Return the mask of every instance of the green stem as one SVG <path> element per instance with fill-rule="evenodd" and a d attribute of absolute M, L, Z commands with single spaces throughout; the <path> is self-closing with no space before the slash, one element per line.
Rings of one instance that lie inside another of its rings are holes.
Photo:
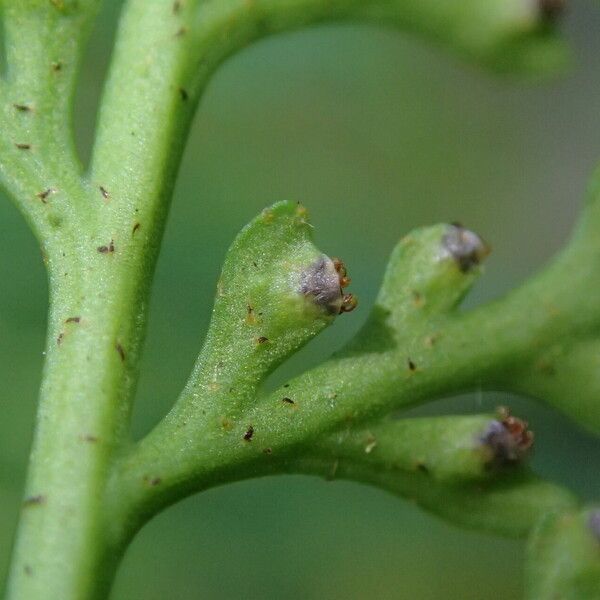
<path fill-rule="evenodd" d="M 134 290 L 140 287 L 139 280 L 132 282 L 127 262 L 118 251 L 105 253 L 94 247 L 53 265 L 51 275 L 51 306 L 45 371 L 43 377 L 38 420 L 9 584 L 8 598 L 33 600 L 45 598 L 75 599 L 101 597 L 106 583 L 103 576 L 110 565 L 104 563 L 112 551 L 105 536 L 105 512 L 101 499 L 111 459 L 127 442 L 129 414 L 137 373 L 139 350 L 143 328 L 144 307 Z"/>
<path fill-rule="evenodd" d="M 600 244 L 589 228 L 599 201 L 591 203 L 582 225 L 568 249 L 537 277 L 503 299 L 463 314 L 453 311 L 444 316 L 427 313 L 429 299 L 426 295 L 424 308 L 415 304 L 411 291 L 431 288 L 433 303 L 442 295 L 456 302 L 472 280 L 469 274 L 457 278 L 458 269 L 444 271 L 436 258 L 443 229 L 435 228 L 410 236 L 393 257 L 371 319 L 348 348 L 324 364 L 295 379 L 270 395 L 247 405 L 244 413 L 231 415 L 217 402 L 223 412 L 205 420 L 198 415 L 213 404 L 209 393 L 197 399 L 194 385 L 185 390 L 170 414 L 117 464 L 106 498 L 109 504 L 114 502 L 114 527 L 135 527 L 163 507 L 189 493 L 238 477 L 280 453 L 310 448 L 319 436 L 380 417 L 396 409 L 480 386 L 487 389 L 519 387 L 519 381 L 511 382 L 506 374 L 531 361 L 549 346 L 600 330 Z M 585 413 L 572 410 L 567 388 L 562 390 L 566 400 L 561 407 L 575 419 L 596 416 L 587 426 L 600 428 L 596 398 L 591 399 Z M 420 247 L 413 239 L 423 239 L 423 255 L 406 255 L 412 246 Z M 294 400 L 293 411 L 281 406 L 284 396 Z M 252 444 L 245 443 L 244 434 L 251 424 L 253 428 Z M 144 485 L 149 479 L 161 482 L 158 486 Z M 430 271 L 433 284 L 426 281 Z"/>
<path fill-rule="evenodd" d="M 211 421 L 192 430 L 183 428 L 172 443 L 162 435 L 185 416 L 186 406 L 130 452 L 128 429 L 150 285 L 176 172 L 194 107 L 212 72 L 227 57 L 258 38 L 321 21 L 343 18 L 392 23 L 410 31 L 418 31 L 483 63 L 526 70 L 554 67 L 562 49 L 542 20 L 539 4 L 526 0 L 472 0 L 462 3 L 414 0 L 216 0 L 212 1 L 130 0 L 124 6 L 114 57 L 102 104 L 89 178 L 82 180 L 70 133 L 70 105 L 82 41 L 97 7 L 95 0 L 4 0 L 8 46 L 8 76 L 0 85 L 2 139 L 0 147 L 0 175 L 42 242 L 49 263 L 51 295 L 47 356 L 26 494 L 9 582 L 9 600 L 81 600 L 105 596 L 121 550 L 142 519 L 188 491 L 251 474 L 256 449 L 269 442 L 274 449 L 294 446 L 339 425 L 344 419 L 379 414 L 393 406 L 398 382 L 406 401 L 470 382 L 482 362 L 466 363 L 474 355 L 462 352 L 459 375 L 453 377 L 446 361 L 431 369 L 431 376 L 397 377 L 398 365 L 407 359 L 401 351 L 333 360 L 302 383 L 305 394 L 319 386 L 321 396 L 345 381 L 346 360 L 382 380 L 367 380 L 332 411 L 324 415 L 319 394 L 305 400 L 304 421 L 291 432 L 277 429 L 266 397 L 226 434 Z M 241 438 L 249 417 L 261 433 L 251 447 Z M 458 334 L 442 351 L 461 353 L 466 333 Z M 172 449 L 171 461 L 182 458 L 181 465 L 163 473 L 163 457 Z M 371 407 L 360 412 L 361 393 L 373 394 Z M 201 465 L 193 464 L 186 452 L 200 450 Z M 148 495 L 147 489 L 158 487 L 163 477 L 165 493 Z M 179 444 L 190 436 L 193 442 L 183 451 Z M 46 204 L 44 190 L 53 195 Z"/>

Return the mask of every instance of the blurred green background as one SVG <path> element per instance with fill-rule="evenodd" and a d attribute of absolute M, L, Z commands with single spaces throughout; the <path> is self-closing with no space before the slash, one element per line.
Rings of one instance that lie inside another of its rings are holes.
<path fill-rule="evenodd" d="M 230 60 L 214 78 L 199 109 L 182 167 L 156 279 L 146 354 L 135 417 L 135 435 L 144 434 L 168 409 L 189 372 L 207 326 L 214 286 L 224 253 L 238 230 L 267 204 L 286 198 L 303 201 L 310 209 L 321 249 L 346 259 L 362 309 L 342 319 L 274 376 L 279 379 L 320 361 L 361 326 L 376 292 L 387 255 L 399 237 L 415 226 L 458 219 L 482 234 L 494 247 L 486 275 L 468 301 L 471 305 L 499 295 L 527 277 L 563 244 L 574 221 L 590 173 L 600 155 L 600 6 L 574 1 L 562 27 L 574 50 L 574 68 L 561 79 L 539 83 L 492 77 L 412 38 L 384 29 L 353 26 L 329 26 L 263 41 Z M 162 514 L 144 529 L 128 552 L 113 592 L 112 600 L 196 599 L 357 599 L 361 598 L 475 600 L 519 597 L 522 585 L 523 544 L 458 530 L 381 491 L 353 484 L 287 477 L 244 482 L 190 498 Z M 0 198 L 0 589 L 6 570 L 22 490 L 42 362 L 47 291 L 39 250 L 15 209 Z M 411 413 L 472 413 L 507 404 L 530 421 L 537 437 L 534 464 L 539 471 L 576 489 L 586 499 L 600 499 L 600 443 L 555 413 L 525 399 L 476 392 L 471 395 L 439 401 Z M 97 106 L 113 37 L 119 2 L 107 2 L 92 38 L 77 99 L 77 131 L 83 157 L 89 156 Z"/>

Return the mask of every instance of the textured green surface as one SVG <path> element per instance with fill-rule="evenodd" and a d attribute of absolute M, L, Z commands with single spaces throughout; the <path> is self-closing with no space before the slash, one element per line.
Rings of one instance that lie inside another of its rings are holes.
<path fill-rule="evenodd" d="M 56 232 L 45 249 L 51 268 L 54 305 L 42 408 L 47 416 L 38 431 L 37 456 L 53 456 L 53 461 L 33 463 L 29 498 L 44 497 L 48 502 L 27 503 L 20 564 L 27 596 L 47 594 L 50 581 L 43 573 L 58 572 L 73 554 L 82 562 L 53 589 L 61 595 L 92 593 L 86 570 L 102 559 L 101 534 L 108 533 L 107 546 L 120 545 L 121 532 L 184 493 L 223 481 L 281 470 L 332 474 L 316 469 L 310 455 L 296 463 L 287 456 L 313 444 L 313 436 L 384 414 L 393 408 L 468 387 L 525 387 L 540 358 L 539 347 L 568 341 L 583 352 L 594 343 L 597 304 L 593 204 L 582 233 L 569 251 L 535 281 L 501 302 L 461 316 L 451 310 L 470 285 L 474 271 L 464 274 L 453 260 L 440 260 L 440 244 L 447 225 L 414 233 L 416 251 L 401 249 L 394 259 L 371 321 L 345 354 L 294 383 L 294 404 L 282 401 L 282 391 L 259 397 L 254 408 L 249 404 L 263 368 L 272 368 L 294 345 L 300 345 L 321 326 L 296 319 L 271 321 L 269 343 L 274 355 L 261 360 L 256 347 L 233 343 L 238 331 L 233 322 L 214 325 L 213 348 L 229 348 L 231 369 L 225 376 L 243 384 L 241 396 L 227 399 L 235 406 L 230 433 L 214 444 L 215 421 L 201 419 L 202 403 L 188 387 L 168 419 L 138 446 L 130 449 L 125 433 L 135 380 L 147 291 L 184 127 L 204 79 L 186 80 L 195 50 L 221 46 L 203 65 L 208 73 L 228 54 L 257 36 L 325 18 L 343 16 L 333 4 L 324 12 L 318 3 L 257 3 L 244 8 L 225 2 L 204 4 L 196 15 L 190 2 L 179 12 L 168 6 L 176 22 L 188 23 L 167 38 L 162 35 L 171 22 L 160 11 L 160 2 L 144 12 L 132 2 L 121 29 L 113 73 L 103 105 L 91 177 L 70 193 L 85 209 L 81 216 L 62 211 L 59 195 L 40 220 L 30 203 L 21 204 L 42 238 L 45 217 Z M 434 5 L 386 4 L 365 11 L 423 31 L 484 62 L 494 61 L 520 67 L 524 64 L 541 69 L 554 62 L 547 26 L 539 26 L 531 5 L 514 2 L 497 11 L 452 8 L 436 23 Z M 435 486 L 422 485 L 423 505 L 467 525 L 502 531 L 505 488 L 493 486 L 479 510 L 473 493 L 472 522 L 462 519 L 444 493 L 436 498 Z M 568 496 L 516 479 L 518 512 L 514 531 L 526 530 L 531 509 L 520 493 L 540 499 L 539 511 L 571 504 Z M 250 282 L 250 289 L 276 314 L 281 301 L 267 294 L 283 289 L 289 281 L 277 274 L 291 248 L 281 243 L 281 254 L 267 278 Z M 593 395 L 578 408 L 566 399 L 567 379 L 553 386 L 557 405 L 595 429 Z M 68 516 L 78 534 L 66 541 L 59 533 L 43 536 L 44 527 Z M 363 474 L 342 465 L 338 475 L 378 483 L 370 466 Z M 118 457 L 103 505 L 99 496 L 111 454 Z M 195 375 L 207 385 L 214 356 L 204 354 Z M 42 146 L 9 149 L 10 161 L 21 155 L 43 156 Z M 247 323 L 248 299 L 236 298 L 224 315 L 243 313 Z M 315 250 L 295 244 L 291 255 L 303 260 L 318 257 Z M 421 480 L 414 479 L 414 491 L 400 485 L 394 491 L 413 497 Z M 576 364 L 583 379 L 594 366 L 583 361 Z M 64 419 L 66 406 L 80 398 L 79 409 Z M 243 261 L 247 248 L 238 248 L 229 265 Z M 290 323 L 300 326 L 297 338 L 285 339 Z M 69 19 L 78 14 L 59 5 L 54 8 Z M 539 380 L 552 371 L 543 361 Z M 219 413 L 228 407 L 204 401 Z M 45 538 L 35 556 L 36 536 Z M 523 28 L 519 36 L 512 35 L 516 24 Z M 72 21 L 73 31 L 80 32 L 80 22 Z M 323 412 L 324 400 L 330 401 L 331 409 Z M 252 441 L 244 439 L 252 426 Z M 136 30 L 158 35 L 135 35 Z M 196 36 L 195 17 L 201 25 Z"/>

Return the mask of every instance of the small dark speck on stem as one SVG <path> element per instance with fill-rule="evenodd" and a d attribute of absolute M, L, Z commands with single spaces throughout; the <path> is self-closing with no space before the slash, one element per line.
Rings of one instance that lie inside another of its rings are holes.
<path fill-rule="evenodd" d="M 23 501 L 23 506 L 25 507 L 34 506 L 38 506 L 45 503 L 47 498 L 43 495 L 35 495 L 27 498 Z"/>
<path fill-rule="evenodd" d="M 50 194 L 57 192 L 56 191 L 56 190 L 52 188 L 48 188 L 43 191 L 36 194 L 37 197 L 45 204 L 47 204 L 47 200 Z"/>
<path fill-rule="evenodd" d="M 115 348 L 122 362 L 125 362 L 126 358 L 126 355 L 123 346 L 119 343 L 115 344 Z"/>
<path fill-rule="evenodd" d="M 424 304 L 423 298 L 420 292 L 413 290 L 412 295 L 414 307 L 415 306 L 418 308 L 422 307 Z"/>
<path fill-rule="evenodd" d="M 104 246 L 97 247 L 97 251 L 102 254 L 114 253 L 115 249 L 114 242 L 112 239 L 109 244 Z"/>
<path fill-rule="evenodd" d="M 62 70 L 63 66 L 63 63 L 58 61 L 52 63 L 51 67 L 54 72 L 58 72 Z"/>
<path fill-rule="evenodd" d="M 64 338 L 64 333 L 61 332 L 58 336 L 57 339 L 57 344 L 60 346 Z"/>
<path fill-rule="evenodd" d="M 136 234 L 139 230 L 141 226 L 142 225 L 138 222 L 136 222 L 133 227 L 132 230 L 132 236 Z"/>
<path fill-rule="evenodd" d="M 262 336 L 258 338 L 257 339 L 257 343 L 262 345 L 270 341 L 269 340 L 267 337 L 263 336 Z"/>
<path fill-rule="evenodd" d="M 20 150 L 30 150 L 31 148 L 31 144 L 25 143 L 15 143 L 16 148 Z"/>
<path fill-rule="evenodd" d="M 425 337 L 424 341 L 424 345 L 429 348 L 432 348 L 436 343 L 439 337 L 439 334 L 433 334 Z"/>
<path fill-rule="evenodd" d="M 64 321 L 68 324 L 71 323 L 77 324 L 80 323 L 81 319 L 79 316 L 75 316 L 77 317 L 70 317 Z"/>
<path fill-rule="evenodd" d="M 252 425 L 250 425 L 244 434 L 243 439 L 248 442 L 252 440 L 254 433 L 254 429 Z"/>
<path fill-rule="evenodd" d="M 187 91 L 187 90 L 182 87 L 179 88 L 179 93 L 182 101 L 186 102 L 189 98 L 189 95 Z"/>
<path fill-rule="evenodd" d="M 14 103 L 13 105 L 16 110 L 23 113 L 27 113 L 32 111 L 32 110 L 30 106 L 26 104 Z"/>
<path fill-rule="evenodd" d="M 416 371 L 417 367 L 415 363 L 409 358 L 407 361 L 407 365 L 409 370 L 412 372 Z"/>
<path fill-rule="evenodd" d="M 100 440 L 99 439 L 98 437 L 90 434 L 86 434 L 81 436 L 82 441 L 89 443 L 96 443 Z"/>
<path fill-rule="evenodd" d="M 256 318 L 254 309 L 249 303 L 246 308 L 246 322 L 251 325 L 255 324 L 256 322 Z"/>
<path fill-rule="evenodd" d="M 109 199 L 110 197 L 109 193 L 105 187 L 101 186 L 99 186 L 99 189 L 104 199 Z"/>
<path fill-rule="evenodd" d="M 161 482 L 162 484 L 162 479 L 159 477 L 150 477 L 146 474 L 143 478 L 143 481 L 147 484 L 153 487 L 158 486 Z"/>
<path fill-rule="evenodd" d="M 283 397 L 282 400 L 284 403 L 291 404 L 295 404 L 295 401 L 292 399 L 288 397 Z"/>

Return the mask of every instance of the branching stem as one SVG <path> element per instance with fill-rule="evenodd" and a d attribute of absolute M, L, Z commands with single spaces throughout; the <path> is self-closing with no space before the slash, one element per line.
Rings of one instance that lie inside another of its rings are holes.
<path fill-rule="evenodd" d="M 556 363 L 567 353 L 578 358 L 570 367 L 582 381 L 594 370 L 587 351 L 597 347 L 600 326 L 600 206 L 595 188 L 578 234 L 564 253 L 542 274 L 501 301 L 464 314 L 456 308 L 478 274 L 485 247 L 476 235 L 456 226 L 438 226 L 413 232 L 394 252 L 374 313 L 356 340 L 329 361 L 267 396 L 259 391 L 262 381 L 274 368 L 356 302 L 345 291 L 345 267 L 322 254 L 312 243 L 305 208 L 284 202 L 265 211 L 239 235 L 225 263 L 210 331 L 190 380 L 170 414 L 145 439 L 133 444 L 128 433 L 151 282 L 176 174 L 194 110 L 213 72 L 232 54 L 260 38 L 320 22 L 346 19 L 388 24 L 420 34 L 476 62 L 501 70 L 536 73 L 555 70 L 564 60 L 564 47 L 554 34 L 545 3 L 528 0 L 206 0 L 126 0 L 101 108 L 89 174 L 83 173 L 72 142 L 71 107 L 83 45 L 100 3 L 96 0 L 2 0 L 8 70 L 0 85 L 0 179 L 39 238 L 49 271 L 51 300 L 46 358 L 34 444 L 8 591 L 9 600 L 81 600 L 105 597 L 122 552 L 137 529 L 162 508 L 192 492 L 229 481 L 266 474 L 296 472 L 347 477 L 418 498 L 422 505 L 459 524 L 512 535 L 529 532 L 538 512 L 573 510 L 577 502 L 565 491 L 536 479 L 520 467 L 510 473 L 485 470 L 501 456 L 521 456 L 517 429 L 489 417 L 416 423 L 383 421 L 392 410 L 479 385 L 543 393 L 574 418 L 599 432 L 597 402 L 600 380 L 592 378 L 575 405 L 564 401 L 570 380 Z M 540 360 L 560 374 L 549 384 Z M 418 442 L 419 435 L 430 435 L 427 453 Z"/>

